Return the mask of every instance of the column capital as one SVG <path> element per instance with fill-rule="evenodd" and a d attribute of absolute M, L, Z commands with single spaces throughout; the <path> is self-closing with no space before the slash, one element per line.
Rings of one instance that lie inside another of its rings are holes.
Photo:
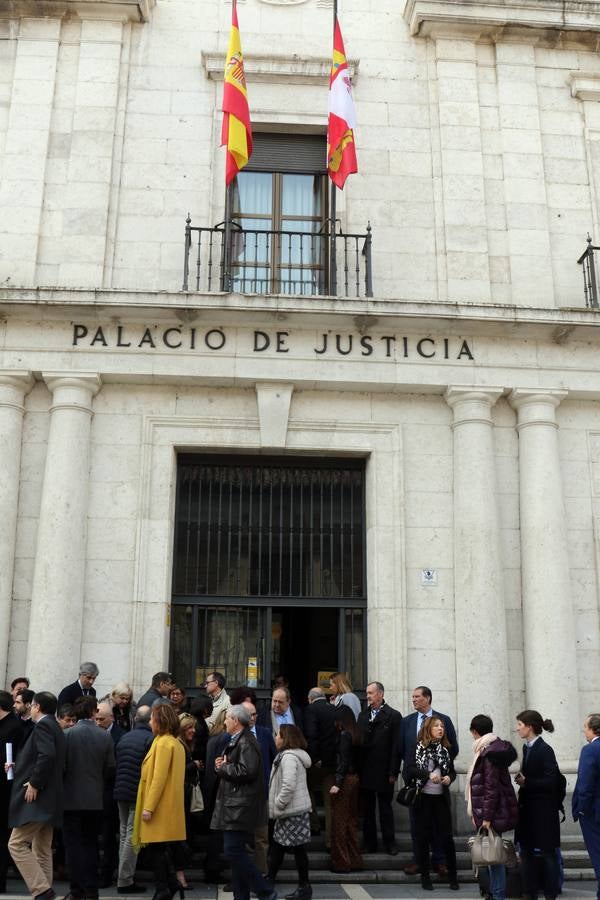
<path fill-rule="evenodd" d="M 58 409 L 80 409 L 87 412 L 91 412 L 93 398 L 101 388 L 102 384 L 99 374 L 93 373 L 75 373 L 43 372 L 42 376 L 53 396 L 51 411 Z"/>
<path fill-rule="evenodd" d="M 445 391 L 444 398 L 454 413 L 453 427 L 468 423 L 475 423 L 492 424 L 491 408 L 504 391 L 501 387 L 487 387 L 460 385 L 450 385 Z"/>
<path fill-rule="evenodd" d="M 555 411 L 557 407 L 568 394 L 566 390 L 537 388 L 527 389 L 518 388 L 511 391 L 508 400 L 512 407 L 517 411 L 518 419 L 517 429 L 520 429 L 530 425 L 542 424 L 557 427 Z"/>
<path fill-rule="evenodd" d="M 26 395 L 31 389 L 34 383 L 34 379 L 31 372 L 22 370 L 6 370 L 0 370 L 0 407 L 8 407 L 16 409 L 22 413 L 24 410 L 24 399 Z"/>

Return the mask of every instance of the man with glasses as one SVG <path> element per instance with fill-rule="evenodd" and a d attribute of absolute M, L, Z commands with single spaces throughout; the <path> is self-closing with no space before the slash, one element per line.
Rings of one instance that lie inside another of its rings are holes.
<path fill-rule="evenodd" d="M 169 703 L 168 696 L 173 687 L 172 675 L 167 672 L 158 672 L 153 675 L 150 688 L 143 695 L 138 701 L 137 707 L 144 706 L 152 706 L 156 700 L 164 700 Z"/>
<path fill-rule="evenodd" d="M 66 748 L 65 735 L 56 720 L 57 698 L 49 692 L 40 692 L 35 694 L 31 707 L 31 713 L 35 726 L 28 740 L 21 750 L 14 765 L 14 781 L 10 804 L 8 825 L 12 828 L 8 849 L 32 896 L 41 900 L 54 900 L 55 894 L 53 890 L 52 840 L 54 827 L 60 827 L 63 811 L 63 777 Z"/>
<path fill-rule="evenodd" d="M 231 705 L 230 697 L 225 690 L 225 686 L 226 682 L 223 674 L 219 672 L 213 672 L 208 675 L 204 686 L 207 693 L 213 704 L 213 709 L 212 713 L 206 720 L 206 724 L 209 730 L 209 735 L 220 733 L 218 729 L 224 718 L 224 715 Z"/>
<path fill-rule="evenodd" d="M 96 697 L 96 692 L 93 686 L 95 681 L 99 674 L 98 666 L 93 662 L 83 662 L 80 667 L 78 680 L 68 685 L 62 689 L 58 697 L 58 705 L 68 704 L 74 704 L 79 697 L 84 696 Z"/>

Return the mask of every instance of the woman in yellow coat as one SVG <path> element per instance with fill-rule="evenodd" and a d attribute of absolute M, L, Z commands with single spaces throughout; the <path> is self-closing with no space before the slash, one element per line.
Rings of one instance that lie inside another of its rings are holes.
<path fill-rule="evenodd" d="M 185 751 L 177 736 L 179 732 L 179 718 L 169 703 L 159 703 L 152 707 L 150 725 L 155 738 L 143 762 L 137 798 L 133 842 L 135 847 L 148 845 L 152 856 L 156 887 L 153 900 L 170 900 L 177 891 L 183 899 L 184 893 L 175 875 L 172 844 L 186 840 L 184 797 Z"/>

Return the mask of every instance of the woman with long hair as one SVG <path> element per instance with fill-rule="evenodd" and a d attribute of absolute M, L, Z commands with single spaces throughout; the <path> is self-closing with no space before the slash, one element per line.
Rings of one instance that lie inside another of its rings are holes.
<path fill-rule="evenodd" d="M 330 688 L 334 706 L 338 708 L 342 705 L 349 707 L 352 711 L 356 721 L 361 711 L 361 706 L 359 698 L 353 693 L 352 686 L 347 673 L 343 672 L 335 672 L 330 677 Z"/>
<path fill-rule="evenodd" d="M 310 756 L 306 751 L 307 743 L 300 729 L 294 725 L 285 724 L 280 726 L 275 742 L 278 753 L 273 763 L 269 787 L 269 818 L 274 820 L 273 841 L 269 856 L 269 880 L 274 883 L 287 848 L 293 851 L 297 868 L 299 883 L 295 891 L 285 896 L 286 900 L 311 900 L 312 888 L 309 882 L 309 862 L 306 848 L 311 839 L 310 818 L 311 801 L 307 785 L 306 773 L 311 764 Z"/>
<path fill-rule="evenodd" d="M 468 814 L 476 828 L 491 828 L 498 834 L 511 830 L 517 825 L 518 813 L 517 803 L 508 768 L 517 759 L 517 752 L 510 742 L 500 739 L 493 731 L 493 723 L 490 717 L 484 714 L 478 714 L 471 720 L 470 729 L 473 740 L 473 760 L 467 773 L 465 792 Z M 505 900 L 506 882 L 506 867 L 502 864 L 488 865 L 489 877 L 489 893 L 491 900 Z"/>
<path fill-rule="evenodd" d="M 360 782 L 361 735 L 352 711 L 347 705 L 341 705 L 336 711 L 335 723 L 338 734 L 338 744 L 334 785 L 329 789 L 332 800 L 331 867 L 333 872 L 344 873 L 363 869 L 363 862 L 357 836 L 358 826 Z"/>
<path fill-rule="evenodd" d="M 136 807 L 133 841 L 134 848 L 149 845 L 155 880 L 155 891 L 153 900 L 170 900 L 177 892 L 182 899 L 184 891 L 175 874 L 174 859 L 174 845 L 186 839 L 184 803 L 185 753 L 182 743 L 178 739 L 180 725 L 179 720 L 169 701 L 158 702 L 152 708 L 150 723 L 155 738 L 142 764 Z"/>
<path fill-rule="evenodd" d="M 540 854 L 543 868 L 544 894 L 545 898 L 556 898 L 560 890 L 560 874 L 557 850 L 560 846 L 560 832 L 558 788 L 559 770 L 553 748 L 541 738 L 542 731 L 553 732 L 555 727 L 550 719 L 544 719 L 537 710 L 525 710 L 517 715 L 517 734 L 524 740 L 521 770 L 514 779 L 519 786 L 518 802 L 519 816 L 515 839 L 519 843 L 523 870 L 525 892 L 534 900 L 538 897 L 538 869 L 535 858 Z"/>
<path fill-rule="evenodd" d="M 408 781 L 413 781 L 420 787 L 419 800 L 414 808 L 417 852 L 417 861 L 421 874 L 421 885 L 424 890 L 431 891 L 433 887 L 430 876 L 429 849 L 434 827 L 445 855 L 448 869 L 450 890 L 458 890 L 456 852 L 453 838 L 449 786 L 456 778 L 453 762 L 449 751 L 450 743 L 446 735 L 444 722 L 434 715 L 425 719 L 418 736 L 414 763 L 406 768 Z"/>
<path fill-rule="evenodd" d="M 190 809 L 193 789 L 199 782 L 198 764 L 193 758 L 192 754 L 196 731 L 196 719 L 188 713 L 182 713 L 178 715 L 180 726 L 179 739 L 184 748 L 185 756 L 184 801 L 185 805 L 186 843 L 174 847 L 174 861 L 176 869 L 176 876 L 183 889 L 189 889 L 184 869 L 190 860 L 190 844 L 193 833 L 193 818 Z"/>

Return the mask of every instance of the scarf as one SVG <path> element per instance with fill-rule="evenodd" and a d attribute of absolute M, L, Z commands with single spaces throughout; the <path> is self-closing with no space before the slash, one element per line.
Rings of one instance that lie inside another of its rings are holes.
<path fill-rule="evenodd" d="M 474 756 L 466 776 L 465 797 L 469 817 L 472 818 L 471 785 L 471 780 L 476 763 L 485 749 L 492 743 L 497 740 L 497 736 L 493 733 L 489 733 L 480 737 L 474 741 L 473 746 Z"/>
<path fill-rule="evenodd" d="M 426 747 L 421 743 L 417 743 L 416 754 L 416 761 L 417 767 L 425 773 L 429 774 L 429 762 L 433 760 L 433 768 L 439 768 L 442 776 L 450 775 L 451 763 L 449 751 L 438 741 L 433 741 Z"/>

